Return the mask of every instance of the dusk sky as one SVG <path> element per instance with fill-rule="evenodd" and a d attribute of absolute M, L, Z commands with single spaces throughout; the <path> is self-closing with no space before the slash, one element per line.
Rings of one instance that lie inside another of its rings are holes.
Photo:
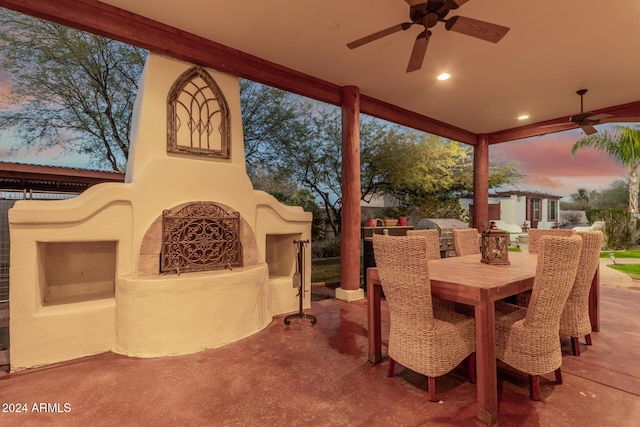
<path fill-rule="evenodd" d="M 60 166 L 67 167 L 87 167 L 87 158 L 83 155 L 66 153 L 59 149 L 53 148 L 40 153 L 22 148 L 13 154 L 9 153 L 11 146 L 19 142 L 11 138 L 5 134 L 0 133 L 0 161 L 16 162 L 32 164 Z M 4 70 L 0 69 L 0 105 L 6 105 L 5 99 L 10 90 L 10 77 Z"/>
<path fill-rule="evenodd" d="M 527 177 L 523 183 L 517 185 L 516 189 L 542 192 L 563 197 L 568 201 L 570 195 L 580 188 L 584 188 L 588 190 L 602 190 L 608 188 L 616 179 L 625 180 L 628 172 L 626 168 L 618 165 L 612 160 L 599 152 L 592 149 L 580 149 L 573 157 L 571 151 L 573 144 L 585 136 L 580 129 L 563 132 L 498 144 L 491 145 L 489 151 L 491 157 L 504 160 L 516 160 L 520 162 Z M 596 127 L 601 131 L 612 128 L 614 125 L 603 125 Z"/>

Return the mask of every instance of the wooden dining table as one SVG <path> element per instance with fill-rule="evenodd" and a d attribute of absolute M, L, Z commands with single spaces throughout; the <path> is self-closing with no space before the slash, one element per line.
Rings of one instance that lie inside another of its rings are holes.
<path fill-rule="evenodd" d="M 537 263 L 537 255 L 524 252 L 509 252 L 510 265 L 488 265 L 480 261 L 480 255 L 473 255 L 429 260 L 429 272 L 432 294 L 442 299 L 474 306 L 476 333 L 476 355 L 478 419 L 489 425 L 495 425 L 498 420 L 498 402 L 495 345 L 495 301 L 532 289 Z M 368 358 L 371 363 L 378 363 L 382 361 L 381 320 L 380 306 L 381 284 L 377 268 L 367 268 L 368 329 L 369 349 Z M 598 293 L 599 281 L 599 272 L 597 271 L 593 280 L 590 298 L 590 312 L 593 331 L 599 331 Z"/>

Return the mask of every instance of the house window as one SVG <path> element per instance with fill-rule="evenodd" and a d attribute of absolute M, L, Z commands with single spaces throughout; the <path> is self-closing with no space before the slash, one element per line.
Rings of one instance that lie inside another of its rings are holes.
<path fill-rule="evenodd" d="M 557 200 L 549 200 L 548 203 L 548 210 L 547 214 L 549 222 L 550 221 L 557 221 L 558 217 L 557 212 Z"/>
<path fill-rule="evenodd" d="M 230 159 L 230 123 L 227 103 L 216 83 L 206 70 L 199 67 L 193 67 L 182 75 L 173 85 L 168 98 L 168 152 L 223 158 Z"/>
<path fill-rule="evenodd" d="M 531 202 L 533 202 L 533 220 L 536 221 L 540 221 L 541 219 L 540 205 L 540 201 L 539 199 L 535 199 Z"/>

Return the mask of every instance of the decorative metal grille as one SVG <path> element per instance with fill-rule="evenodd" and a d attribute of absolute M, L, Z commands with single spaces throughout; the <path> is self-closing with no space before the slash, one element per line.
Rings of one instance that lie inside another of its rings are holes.
<path fill-rule="evenodd" d="M 200 67 L 193 67 L 178 78 L 171 89 L 168 98 L 168 151 L 186 154 L 203 155 L 228 159 L 230 155 L 230 122 L 227 103 L 220 89 L 207 71 Z"/>
<path fill-rule="evenodd" d="M 228 213 L 220 207 L 212 203 L 204 202 L 196 202 L 188 205 L 175 213 L 167 209 L 163 213 L 162 230 L 162 242 L 160 270 L 164 273 L 212 270 L 242 266 L 242 248 L 240 236 L 240 217 L 238 212 Z"/>

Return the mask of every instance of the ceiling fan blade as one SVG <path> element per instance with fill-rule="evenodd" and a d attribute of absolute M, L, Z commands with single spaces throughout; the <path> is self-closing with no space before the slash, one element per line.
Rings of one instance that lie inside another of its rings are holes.
<path fill-rule="evenodd" d="M 604 118 L 599 120 L 599 123 L 629 123 L 640 122 L 640 117 L 616 117 L 609 115 L 611 117 Z"/>
<path fill-rule="evenodd" d="M 406 73 L 418 70 L 421 68 L 428 45 L 431 34 L 430 30 L 425 30 L 417 36 L 416 40 L 414 44 L 409 62 L 407 68 Z"/>
<path fill-rule="evenodd" d="M 580 127 L 586 135 L 591 135 L 597 133 L 597 131 L 594 126 L 590 125 L 584 125 Z"/>
<path fill-rule="evenodd" d="M 386 36 L 394 33 L 399 31 L 403 31 L 407 29 L 413 25 L 413 22 L 406 22 L 404 23 L 398 24 L 369 35 L 359 39 L 351 42 L 347 44 L 347 48 L 353 49 Z"/>
<path fill-rule="evenodd" d="M 587 117 L 586 120 L 591 121 L 595 121 L 600 122 L 601 120 L 608 119 L 614 117 L 613 115 L 604 113 L 599 113 L 601 114 L 594 114 L 590 116 Z"/>
<path fill-rule="evenodd" d="M 455 16 L 446 20 L 445 27 L 447 30 L 457 32 L 487 41 L 495 43 L 499 42 L 511 28 L 461 16 Z"/>
<path fill-rule="evenodd" d="M 583 112 L 578 114 L 570 116 L 569 121 L 578 124 L 585 121 L 586 120 L 591 120 L 591 118 L 595 116 L 595 114 L 591 112 Z"/>
<path fill-rule="evenodd" d="M 453 10 L 458 8 L 470 0 L 445 0 L 445 5 L 448 9 Z"/>
<path fill-rule="evenodd" d="M 414 6 L 427 3 L 427 1 L 425 0 L 405 0 L 408 5 L 409 3 L 409 6 Z"/>

